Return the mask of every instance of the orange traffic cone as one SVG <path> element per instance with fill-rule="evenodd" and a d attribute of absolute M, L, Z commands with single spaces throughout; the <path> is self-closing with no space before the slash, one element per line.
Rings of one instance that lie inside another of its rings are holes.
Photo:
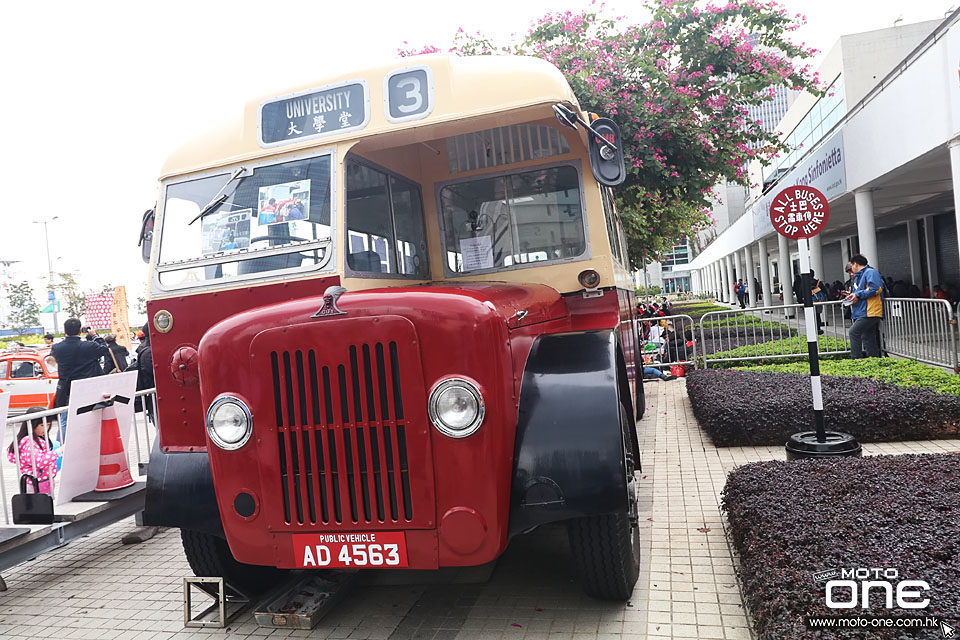
<path fill-rule="evenodd" d="M 135 484 L 129 469 L 113 404 L 101 409 L 100 463 L 98 483 L 94 491 L 103 492 L 124 488 Z"/>

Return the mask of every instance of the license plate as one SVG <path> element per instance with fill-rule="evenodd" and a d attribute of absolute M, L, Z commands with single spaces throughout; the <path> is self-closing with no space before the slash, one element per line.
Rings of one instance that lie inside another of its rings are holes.
<path fill-rule="evenodd" d="M 293 541 L 296 567 L 301 568 L 391 568 L 408 566 L 404 532 L 370 532 L 368 533 L 339 533 L 293 534 Z"/>

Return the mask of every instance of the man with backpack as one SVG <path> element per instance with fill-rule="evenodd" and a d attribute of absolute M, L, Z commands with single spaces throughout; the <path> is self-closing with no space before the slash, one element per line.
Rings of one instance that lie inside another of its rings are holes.
<path fill-rule="evenodd" d="M 883 305 L 882 296 L 884 288 L 883 280 L 878 271 L 869 265 L 866 257 L 861 254 L 855 254 L 850 258 L 849 267 L 852 274 L 852 289 L 845 292 L 844 305 L 849 306 L 853 323 L 849 331 L 851 358 L 880 357 L 879 325 L 883 317 Z"/>

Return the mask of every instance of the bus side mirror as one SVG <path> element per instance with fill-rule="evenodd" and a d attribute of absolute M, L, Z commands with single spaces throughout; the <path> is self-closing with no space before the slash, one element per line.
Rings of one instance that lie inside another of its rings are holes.
<path fill-rule="evenodd" d="M 615 122 L 607 118 L 598 118 L 591 123 L 593 131 L 615 147 L 615 149 L 604 143 L 593 133 L 588 133 L 588 143 L 591 166 L 595 179 L 600 183 L 607 186 L 617 186 L 625 181 L 625 169 L 620 130 Z"/>
<path fill-rule="evenodd" d="M 152 243 L 154 231 L 155 212 L 154 209 L 149 209 L 143 215 L 138 245 L 141 249 L 141 255 L 144 262 L 149 263 L 151 255 Z"/>

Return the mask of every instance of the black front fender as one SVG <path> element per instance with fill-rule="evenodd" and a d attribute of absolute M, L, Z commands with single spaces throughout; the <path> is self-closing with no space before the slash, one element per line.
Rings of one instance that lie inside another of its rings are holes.
<path fill-rule="evenodd" d="M 509 535 L 514 535 L 536 525 L 585 516 L 627 511 L 627 497 L 617 365 L 618 342 L 612 330 L 543 335 L 535 341 L 526 364 L 521 387 L 512 485 Z"/>
<path fill-rule="evenodd" d="M 148 470 L 146 501 L 143 519 L 145 525 L 174 527 L 204 532 L 224 537 L 222 522 L 217 503 L 209 461 L 206 452 L 184 453 L 165 453 L 160 450 L 158 439 L 153 443 Z"/>

